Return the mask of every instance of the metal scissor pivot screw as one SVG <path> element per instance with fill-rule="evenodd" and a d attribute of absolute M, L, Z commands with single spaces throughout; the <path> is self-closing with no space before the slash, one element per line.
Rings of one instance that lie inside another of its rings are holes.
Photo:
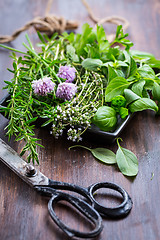
<path fill-rule="evenodd" d="M 34 166 L 30 165 L 26 165 L 26 176 L 29 177 L 34 177 L 37 173 L 36 168 L 35 170 Z"/>

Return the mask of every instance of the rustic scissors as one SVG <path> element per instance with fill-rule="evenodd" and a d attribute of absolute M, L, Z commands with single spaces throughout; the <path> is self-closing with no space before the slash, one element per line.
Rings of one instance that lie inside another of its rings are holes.
<path fill-rule="evenodd" d="M 32 165 L 28 164 L 8 145 L 0 138 L 0 157 L 3 162 L 26 182 L 30 185 L 36 190 L 42 194 L 46 196 L 51 197 L 48 204 L 48 209 L 51 217 L 54 221 L 69 237 L 73 237 L 90 238 L 97 236 L 102 230 L 102 219 L 100 215 L 113 218 L 118 218 L 127 216 L 130 211 L 132 207 L 132 201 L 130 197 L 126 191 L 121 187 L 116 184 L 108 182 L 95 183 L 87 188 L 84 188 L 73 184 L 62 182 L 54 181 L 48 178 L 39 171 L 35 169 Z M 60 220 L 57 216 L 54 210 L 56 203 L 62 200 L 64 200 L 68 202 L 81 212 L 87 219 L 93 223 L 95 227 L 93 231 L 87 232 L 80 232 L 69 227 Z M 117 191 L 123 196 L 123 201 L 120 205 L 113 208 L 105 207 L 98 203 L 94 198 L 94 193 L 101 188 L 109 188 Z M 58 190 L 67 190 L 78 193 L 87 199 L 89 203 L 82 199 L 78 197 Z"/>

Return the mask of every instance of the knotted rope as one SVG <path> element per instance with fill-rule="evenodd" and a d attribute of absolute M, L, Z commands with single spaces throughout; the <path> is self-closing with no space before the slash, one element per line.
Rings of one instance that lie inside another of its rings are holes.
<path fill-rule="evenodd" d="M 27 30 L 31 27 L 34 27 L 36 31 L 42 32 L 45 33 L 50 36 L 55 32 L 57 32 L 60 34 L 66 30 L 72 30 L 78 28 L 79 25 L 78 22 L 64 19 L 63 17 L 58 17 L 54 15 L 49 14 L 53 0 L 49 0 L 47 4 L 47 5 L 45 13 L 46 17 L 36 17 L 32 20 L 27 23 L 22 27 L 15 31 L 11 36 L 7 35 L 3 36 L 0 36 L 0 43 L 5 43 L 10 42 L 17 38 L 22 32 Z M 101 19 L 95 17 L 91 9 L 86 1 L 87 0 L 81 0 L 88 12 L 89 16 L 94 23 L 100 25 L 106 23 L 106 22 L 111 23 L 118 25 L 122 24 L 123 26 L 124 31 L 128 28 L 129 24 L 129 23 L 125 18 L 117 16 L 106 17 Z M 110 42 L 114 39 L 115 35 L 116 34 L 111 34 L 107 36 L 107 38 Z"/>

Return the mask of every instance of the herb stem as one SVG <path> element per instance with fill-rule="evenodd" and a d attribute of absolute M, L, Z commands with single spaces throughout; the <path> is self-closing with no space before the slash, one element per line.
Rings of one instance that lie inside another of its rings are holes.
<path fill-rule="evenodd" d="M 85 149 L 91 151 L 91 149 L 86 147 L 87 146 L 78 145 L 74 145 L 68 148 L 68 150 L 69 150 L 76 147 L 80 147 Z"/>

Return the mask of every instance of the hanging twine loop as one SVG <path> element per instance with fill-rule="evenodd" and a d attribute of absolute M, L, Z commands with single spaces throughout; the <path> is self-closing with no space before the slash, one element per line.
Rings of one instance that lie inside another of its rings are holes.
<path fill-rule="evenodd" d="M 66 30 L 72 30 L 78 28 L 79 24 L 75 21 L 66 20 L 62 17 L 58 17 L 53 15 L 48 15 L 43 18 L 41 17 L 37 17 L 32 20 L 19 29 L 14 32 L 11 36 L 6 35 L 4 36 L 0 36 L 0 43 L 4 43 L 13 41 L 15 39 L 23 32 L 27 30 L 31 27 L 33 26 L 34 27 L 36 31 L 43 32 L 50 36 L 55 32 L 57 32 L 60 34 Z"/>
<path fill-rule="evenodd" d="M 7 35 L 3 36 L 0 36 L 0 43 L 5 43 L 10 42 L 17 38 L 21 33 L 27 30 L 31 27 L 34 27 L 36 31 L 42 32 L 48 34 L 46 35 L 51 36 L 54 32 L 58 32 L 60 34 L 64 32 L 66 30 L 72 30 L 77 29 L 79 25 L 77 21 L 75 21 L 67 20 L 62 17 L 58 17 L 49 13 L 53 0 L 48 0 L 48 1 L 45 13 L 45 17 L 36 17 L 32 20 L 27 23 L 22 27 L 15 31 L 11 36 Z M 87 11 L 92 21 L 96 24 L 101 25 L 108 22 L 108 23 L 112 23 L 118 25 L 122 24 L 123 25 L 123 29 L 124 31 L 128 28 L 129 24 L 129 23 L 125 18 L 117 16 L 106 17 L 101 19 L 95 17 L 90 7 L 86 1 L 87 0 L 81 0 Z M 106 35 L 109 42 L 113 41 L 115 37 L 115 34 Z"/>
<path fill-rule="evenodd" d="M 103 25 L 105 23 L 112 23 L 118 25 L 123 25 L 123 28 L 124 32 L 126 31 L 129 26 L 129 24 L 128 20 L 123 17 L 117 16 L 103 17 L 105 18 L 100 19 L 96 17 L 95 16 L 92 11 L 90 7 L 86 1 L 87 0 L 81 0 L 83 4 L 86 8 L 88 12 L 89 16 L 93 22 L 97 25 Z M 107 35 L 107 38 L 109 42 L 112 42 L 115 38 L 115 33 Z"/>

